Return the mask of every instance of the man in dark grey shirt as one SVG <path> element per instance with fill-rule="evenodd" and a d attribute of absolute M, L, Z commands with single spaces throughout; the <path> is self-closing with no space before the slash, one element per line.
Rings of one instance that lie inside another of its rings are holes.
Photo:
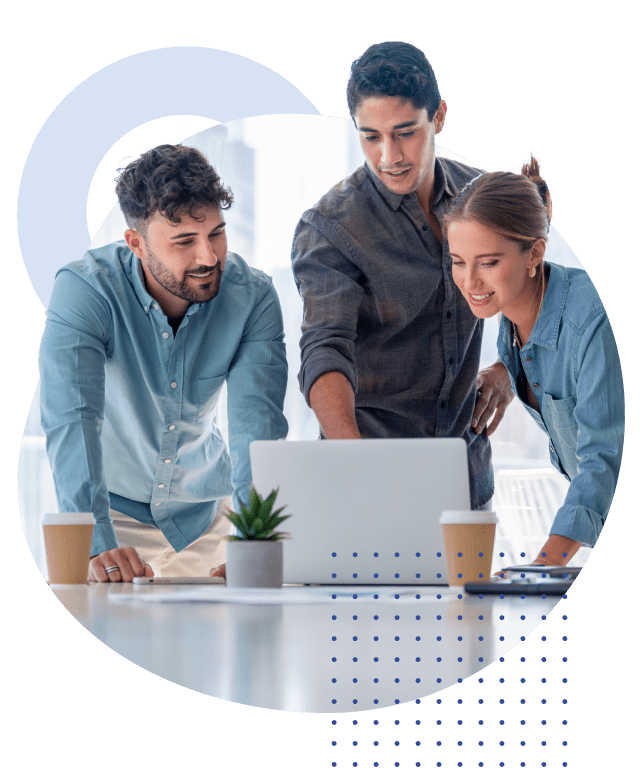
<path fill-rule="evenodd" d="M 443 128 L 446 111 L 432 69 L 421 51 L 406 43 L 374 44 L 354 63 L 347 91 L 350 113 L 358 130 L 366 164 L 336 186 L 302 216 L 294 237 L 292 256 L 294 276 L 304 303 L 299 380 L 302 392 L 318 418 L 325 438 L 396 437 L 464 437 L 468 444 L 472 506 L 477 509 L 489 501 L 494 490 L 488 434 L 494 431 L 512 397 L 506 371 L 500 362 L 478 374 L 482 327 L 452 281 L 450 256 L 441 231 L 442 219 L 460 189 L 481 171 L 435 155 L 435 135 Z"/>

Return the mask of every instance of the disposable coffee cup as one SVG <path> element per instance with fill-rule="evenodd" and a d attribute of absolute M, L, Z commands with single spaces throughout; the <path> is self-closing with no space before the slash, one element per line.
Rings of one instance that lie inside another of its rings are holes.
<path fill-rule="evenodd" d="M 95 519 L 92 513 L 54 513 L 43 515 L 43 525 L 49 580 L 49 584 L 86 584 Z"/>
<path fill-rule="evenodd" d="M 496 525 L 498 521 L 497 515 L 490 511 L 473 511 L 447 510 L 442 513 L 440 521 L 444 542 L 448 580 L 449 586 L 462 586 L 468 582 L 487 580 L 491 577 L 492 558 Z"/>

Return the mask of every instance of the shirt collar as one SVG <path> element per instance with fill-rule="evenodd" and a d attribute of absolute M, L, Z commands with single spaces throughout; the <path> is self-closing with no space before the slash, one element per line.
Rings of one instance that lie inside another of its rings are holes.
<path fill-rule="evenodd" d="M 450 197 L 454 197 L 457 193 L 457 190 L 453 184 L 448 178 L 447 173 L 437 157 L 434 162 L 434 190 L 435 194 L 432 206 L 432 208 L 438 204 L 445 194 Z M 389 207 L 394 211 L 398 210 L 403 200 L 406 196 L 391 192 L 380 180 L 365 161 L 364 167 L 377 190 Z"/>
<path fill-rule="evenodd" d="M 434 170 L 435 175 L 434 180 L 434 191 L 435 193 L 432 205 L 432 209 L 438 205 L 445 195 L 450 198 L 454 198 L 458 194 L 458 190 L 450 179 L 444 167 L 436 156 Z"/>
<path fill-rule="evenodd" d="M 141 262 L 137 256 L 130 250 L 129 262 L 124 265 L 125 272 L 131 283 L 134 291 L 139 302 L 147 313 L 154 301 L 154 300 L 148 292 L 146 288 Z M 122 244 L 126 244 L 123 240 Z"/>
<path fill-rule="evenodd" d="M 559 334 L 560 324 L 563 316 L 569 285 L 567 269 L 563 266 L 548 262 L 549 272 L 549 277 L 540 312 L 531 334 L 529 341 L 550 349 L 556 350 Z"/>
<path fill-rule="evenodd" d="M 527 344 L 533 343 L 549 349 L 556 350 L 559 336 L 559 331 L 568 292 L 569 284 L 567 268 L 548 261 L 545 265 L 549 267 L 549 276 L 541 309 Z M 511 338 L 511 322 L 502 315 L 499 330 L 499 341 Z"/>

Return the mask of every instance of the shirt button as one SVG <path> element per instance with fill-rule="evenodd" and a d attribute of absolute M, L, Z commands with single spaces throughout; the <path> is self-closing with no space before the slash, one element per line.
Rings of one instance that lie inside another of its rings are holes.
<path fill-rule="evenodd" d="M 163 483 L 161 483 L 157 486 L 160 488 L 164 488 L 165 486 L 165 484 Z"/>
<path fill-rule="evenodd" d="M 161 504 L 161 502 L 157 502 L 156 501 L 155 506 L 160 506 Z"/>
<path fill-rule="evenodd" d="M 177 382 L 174 381 L 173 383 L 172 381 L 170 386 L 173 390 L 174 389 L 177 387 Z"/>
<path fill-rule="evenodd" d="M 443 401 L 441 404 L 441 408 L 445 408 L 445 404 L 446 405 Z"/>
<path fill-rule="evenodd" d="M 169 426 L 169 430 L 173 430 L 177 427 L 173 424 Z"/>
<path fill-rule="evenodd" d="M 171 459 L 168 459 L 168 458 L 164 460 L 164 463 L 171 463 Z"/>
<path fill-rule="evenodd" d="M 453 364 L 454 363 L 454 359 L 453 358 L 449 358 L 449 364 Z"/>
<path fill-rule="evenodd" d="M 447 312 L 447 319 L 450 319 L 452 315 L 451 312 Z"/>
<path fill-rule="evenodd" d="M 423 231 L 426 231 L 428 227 L 429 226 L 425 223 L 421 226 Z"/>
<path fill-rule="evenodd" d="M 532 358 L 528 356 L 525 358 L 526 362 L 531 362 Z"/>
<path fill-rule="evenodd" d="M 157 310 L 159 307 L 157 302 L 154 302 L 153 304 L 153 308 Z"/>
<path fill-rule="evenodd" d="M 534 383 L 533 385 L 535 388 L 539 388 L 539 384 L 538 383 Z"/>
<path fill-rule="evenodd" d="M 143 307 L 145 312 L 148 312 L 148 308 L 146 305 Z"/>
<path fill-rule="evenodd" d="M 162 337 L 165 339 L 169 338 L 169 333 L 167 332 L 163 332 Z"/>

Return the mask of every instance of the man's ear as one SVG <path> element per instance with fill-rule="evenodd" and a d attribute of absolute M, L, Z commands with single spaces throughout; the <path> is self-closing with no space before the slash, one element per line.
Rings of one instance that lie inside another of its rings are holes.
<path fill-rule="evenodd" d="M 440 133 L 444 126 L 447 109 L 446 101 L 441 100 L 439 106 L 434 115 L 435 133 Z"/>
<path fill-rule="evenodd" d="M 144 239 L 141 233 L 134 229 L 130 228 L 124 232 L 124 237 L 128 246 L 135 255 L 140 259 L 146 259 L 146 249 Z"/>

